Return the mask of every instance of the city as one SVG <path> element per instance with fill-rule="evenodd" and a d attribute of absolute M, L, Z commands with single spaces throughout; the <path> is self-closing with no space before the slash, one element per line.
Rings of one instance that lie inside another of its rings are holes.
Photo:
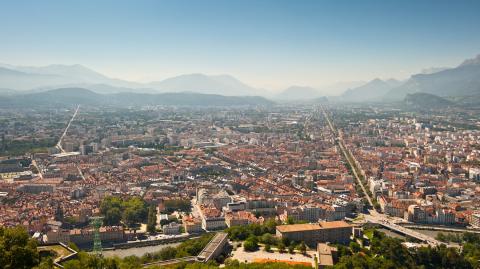
<path fill-rule="evenodd" d="M 480 269 L 480 29 L 479 2 L 464 0 L 456 2 L 434 0 L 389 2 L 371 0 L 353 1 L 172 1 L 164 0 L 64 2 L 49 0 L 44 1 L 6 2 L 0 4 L 0 34 L 6 41 L 0 43 L 0 252 L 0 269 L 159 269 L 308 269 L 363 269 L 386 268 L 425 269 Z"/>

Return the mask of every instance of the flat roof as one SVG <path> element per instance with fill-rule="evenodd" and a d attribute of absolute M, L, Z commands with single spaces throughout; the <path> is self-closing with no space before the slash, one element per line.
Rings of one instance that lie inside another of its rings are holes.
<path fill-rule="evenodd" d="M 314 230 L 319 230 L 323 228 L 318 224 L 292 224 L 288 225 L 280 225 L 275 228 L 281 232 L 296 232 Z"/>
<path fill-rule="evenodd" d="M 332 250 L 335 250 L 336 252 L 336 248 L 326 245 L 328 244 L 323 243 L 319 243 L 317 246 L 318 256 L 319 254 L 319 261 L 318 259 L 319 265 L 326 266 L 332 266 L 334 265 L 332 253 Z"/>
<path fill-rule="evenodd" d="M 320 255 L 331 255 L 332 253 L 332 247 L 331 247 L 324 243 L 319 243 L 317 246 L 317 250 Z"/>
<path fill-rule="evenodd" d="M 321 222 L 317 224 L 296 224 L 284 225 L 280 225 L 276 227 L 278 231 L 283 232 L 297 232 L 315 230 L 327 229 L 342 228 L 348 228 L 352 227 L 352 226 L 344 221 L 332 221 L 330 222 Z"/>
<path fill-rule="evenodd" d="M 320 226 L 325 229 L 340 228 L 347 228 L 352 227 L 352 226 L 344 221 L 332 221 L 330 222 L 320 222 Z"/>
<path fill-rule="evenodd" d="M 332 255 L 326 255 L 323 254 L 319 255 L 319 262 L 318 260 L 319 265 L 326 266 L 333 266 L 334 264 Z"/>

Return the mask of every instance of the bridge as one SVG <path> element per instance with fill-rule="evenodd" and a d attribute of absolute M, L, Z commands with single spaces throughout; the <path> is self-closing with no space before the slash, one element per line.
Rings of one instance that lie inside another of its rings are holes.
<path fill-rule="evenodd" d="M 385 217 L 385 215 L 376 213 L 378 214 L 364 215 L 366 221 L 372 223 L 380 225 L 388 229 L 407 236 L 411 237 L 429 244 L 433 246 L 438 246 L 443 244 L 449 247 L 459 247 L 459 244 L 448 244 L 440 241 L 431 236 L 427 235 L 405 227 L 397 224 L 393 221 Z"/>
<path fill-rule="evenodd" d="M 326 120 L 329 127 L 332 132 L 336 137 L 340 149 L 349 164 L 352 168 L 353 174 L 358 184 L 361 188 L 368 202 L 373 209 L 368 211 L 371 214 L 365 214 L 365 219 L 369 222 L 381 225 L 388 229 L 411 237 L 427 243 L 430 245 L 436 246 L 446 244 L 430 236 L 423 234 L 411 229 L 401 226 L 397 224 L 391 220 L 384 214 L 378 213 L 373 205 L 373 199 L 368 193 L 363 183 L 356 170 L 355 157 L 351 152 L 347 150 L 344 144 L 343 139 L 338 133 L 324 108 L 322 106 L 321 108 L 323 115 Z M 458 247 L 458 245 L 447 244 L 448 247 Z"/>
<path fill-rule="evenodd" d="M 197 257 L 195 256 L 190 256 L 186 257 L 162 261 L 159 261 L 148 263 L 143 264 L 143 267 L 156 266 L 167 266 L 176 264 L 184 262 L 195 262 Z"/>
<path fill-rule="evenodd" d="M 213 238 L 207 245 L 200 253 L 197 257 L 197 261 L 207 262 L 217 257 L 223 250 L 228 240 L 228 235 L 227 233 L 219 232 Z"/>
<path fill-rule="evenodd" d="M 197 261 L 205 263 L 219 256 L 223 252 L 224 248 L 228 241 L 228 234 L 223 232 L 218 232 L 205 247 L 198 256 L 190 256 L 186 257 L 154 262 L 148 263 L 143 264 L 143 267 L 156 266 L 165 266 L 172 265 L 184 262 L 193 262 Z"/>

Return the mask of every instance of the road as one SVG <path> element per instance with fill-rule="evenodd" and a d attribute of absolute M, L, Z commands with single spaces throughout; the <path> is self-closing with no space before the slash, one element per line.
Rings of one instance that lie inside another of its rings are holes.
<path fill-rule="evenodd" d="M 69 128 L 71 124 L 75 118 L 79 110 L 80 106 L 81 105 L 78 105 L 72 117 L 68 123 L 64 131 L 59 139 L 59 140 L 56 145 L 57 148 L 63 153 L 65 153 L 65 151 L 62 146 L 62 141 L 63 139 L 66 135 Z"/>
<path fill-rule="evenodd" d="M 371 197 L 369 196 L 363 183 L 358 175 L 353 162 L 349 157 L 356 158 L 352 155 L 347 153 L 347 151 L 344 145 L 343 138 L 339 135 L 337 131 L 334 127 L 328 115 L 322 106 L 322 111 L 325 118 L 331 130 L 335 135 L 338 142 L 340 148 L 343 154 L 352 168 L 352 171 L 358 183 L 361 187 L 369 203 L 373 209 L 369 210 L 369 214 L 364 214 L 365 220 L 369 222 L 378 224 L 383 226 L 389 229 L 409 236 L 425 242 L 431 245 L 437 246 L 444 243 L 439 241 L 432 237 L 407 228 L 396 224 L 399 220 L 394 219 L 396 218 L 391 218 L 384 214 L 377 212 L 373 206 L 373 202 Z M 459 247 L 456 245 L 446 245 L 452 247 Z"/>
<path fill-rule="evenodd" d="M 395 223 L 395 221 L 388 218 L 388 217 L 373 210 L 374 214 L 364 214 L 365 219 L 369 222 L 378 224 L 385 227 L 389 229 L 411 237 L 425 242 L 431 245 L 438 246 L 444 243 L 432 237 L 402 226 Z M 451 247 L 454 245 L 448 245 Z"/>
<path fill-rule="evenodd" d="M 32 159 L 32 164 L 36 169 L 38 172 L 38 176 L 39 174 L 40 179 L 43 179 L 43 175 L 42 171 L 38 165 L 35 159 Z"/>
<path fill-rule="evenodd" d="M 356 167 L 354 163 L 350 158 L 349 156 L 350 156 L 347 152 L 343 142 L 343 138 L 339 136 L 337 131 L 334 127 L 328 115 L 323 107 L 322 106 L 322 111 L 325 118 L 332 132 L 337 136 L 337 140 L 341 151 L 347 161 L 352 169 L 352 171 L 357 182 L 361 188 L 369 204 L 374 209 L 374 205 L 372 199 L 368 194 L 368 193 L 355 168 Z M 354 158 L 353 155 L 352 158 Z"/>

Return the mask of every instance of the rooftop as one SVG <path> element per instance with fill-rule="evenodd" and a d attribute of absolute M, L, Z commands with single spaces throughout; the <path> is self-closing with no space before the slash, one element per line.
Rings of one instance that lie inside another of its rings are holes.
<path fill-rule="evenodd" d="M 318 224 L 292 224 L 290 225 L 281 225 L 276 227 L 277 230 L 281 232 L 297 232 L 313 230 L 319 230 L 323 228 Z"/>
<path fill-rule="evenodd" d="M 277 230 L 281 232 L 297 232 L 313 230 L 327 229 L 340 228 L 345 228 L 350 227 L 352 226 L 344 221 L 333 221 L 331 222 L 323 222 L 316 224 L 299 224 L 283 225 L 277 226 Z"/>

